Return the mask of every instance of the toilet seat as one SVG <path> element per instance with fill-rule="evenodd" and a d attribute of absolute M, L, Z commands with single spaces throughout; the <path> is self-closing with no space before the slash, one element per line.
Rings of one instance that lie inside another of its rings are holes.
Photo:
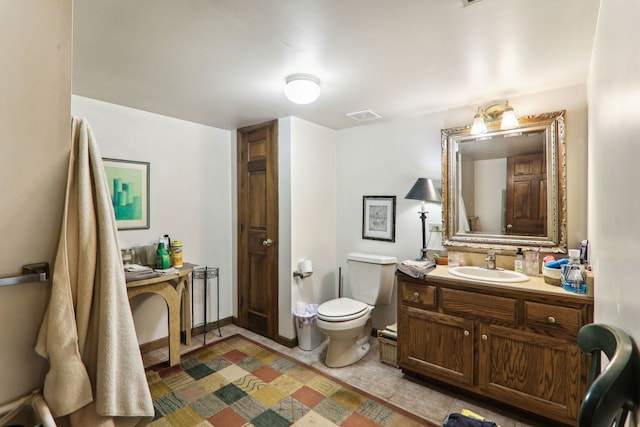
<path fill-rule="evenodd" d="M 317 312 L 318 318 L 327 322 L 344 322 L 362 317 L 368 314 L 372 308 L 372 307 L 363 302 L 347 298 L 340 298 L 328 301 L 320 305 Z"/>

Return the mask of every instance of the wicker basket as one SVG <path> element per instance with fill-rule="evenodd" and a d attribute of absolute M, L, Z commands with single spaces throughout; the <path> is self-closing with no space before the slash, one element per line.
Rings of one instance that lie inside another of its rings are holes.
<path fill-rule="evenodd" d="M 382 336 L 380 331 L 378 331 L 378 337 L 380 360 L 381 362 L 392 366 L 397 368 L 399 367 L 397 357 L 397 342 L 386 337 Z"/>

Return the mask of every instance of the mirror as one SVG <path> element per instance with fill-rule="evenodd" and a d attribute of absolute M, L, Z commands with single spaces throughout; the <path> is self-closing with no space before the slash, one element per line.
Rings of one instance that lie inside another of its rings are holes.
<path fill-rule="evenodd" d="M 517 129 L 499 130 L 499 121 L 487 124 L 488 132 L 478 135 L 470 135 L 470 126 L 443 129 L 441 134 L 443 178 L 443 246 L 514 250 L 518 247 L 541 247 L 546 252 L 566 252 L 566 192 L 564 111 L 519 118 L 520 123 Z"/>

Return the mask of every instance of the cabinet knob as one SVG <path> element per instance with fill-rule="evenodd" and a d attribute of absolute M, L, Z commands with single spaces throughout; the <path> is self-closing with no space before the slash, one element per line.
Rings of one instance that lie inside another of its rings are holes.
<path fill-rule="evenodd" d="M 485 334 L 482 335 L 482 340 L 488 340 L 488 336 Z"/>
<path fill-rule="evenodd" d="M 416 297 L 416 299 L 420 297 L 418 296 L 420 296 L 418 292 L 414 292 L 414 293 L 413 295 L 415 299 Z"/>
<path fill-rule="evenodd" d="M 467 330 L 465 330 L 464 333 L 465 336 L 469 336 L 470 334 L 471 333 Z"/>
<path fill-rule="evenodd" d="M 556 322 L 556 319 L 554 317 L 550 316 L 549 316 L 547 320 L 548 320 L 548 323 L 553 324 L 557 323 Z"/>

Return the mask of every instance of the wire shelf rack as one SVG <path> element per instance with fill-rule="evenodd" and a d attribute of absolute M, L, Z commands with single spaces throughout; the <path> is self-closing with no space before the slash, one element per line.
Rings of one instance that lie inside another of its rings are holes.
<path fill-rule="evenodd" d="M 194 268 L 192 272 L 192 314 L 194 311 L 194 300 L 193 296 L 194 282 L 196 280 L 203 280 L 204 300 L 204 323 L 203 344 L 206 344 L 207 326 L 208 328 L 207 317 L 207 311 L 208 299 L 207 295 L 208 289 L 208 281 L 215 279 L 216 291 L 216 326 L 219 336 L 222 337 L 220 328 L 219 297 L 219 268 L 215 267 L 204 267 Z M 192 328 L 193 326 L 193 315 L 192 318 Z"/>

